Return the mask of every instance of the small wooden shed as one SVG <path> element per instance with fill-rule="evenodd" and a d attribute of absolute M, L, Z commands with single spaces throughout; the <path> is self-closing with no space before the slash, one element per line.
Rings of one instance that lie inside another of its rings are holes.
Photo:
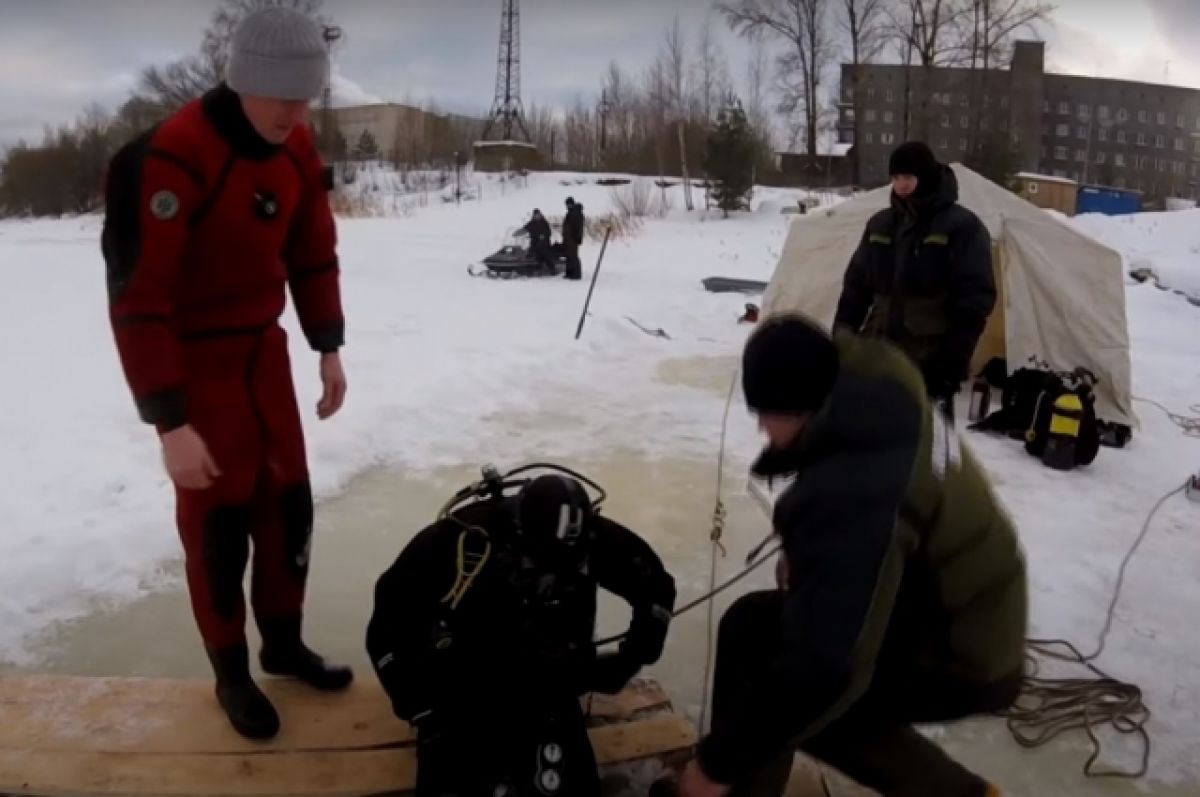
<path fill-rule="evenodd" d="M 1057 210 L 1068 216 L 1076 215 L 1078 185 L 1075 181 L 1061 177 L 1025 172 L 1016 174 L 1014 180 L 1016 193 L 1038 207 Z"/>

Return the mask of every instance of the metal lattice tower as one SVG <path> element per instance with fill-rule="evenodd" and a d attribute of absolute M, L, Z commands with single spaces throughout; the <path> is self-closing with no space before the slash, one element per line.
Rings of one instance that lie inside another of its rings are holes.
<path fill-rule="evenodd" d="M 531 139 L 525 124 L 523 107 L 520 97 L 520 45 L 519 0 L 503 0 L 502 7 L 499 52 L 494 101 L 483 136 L 486 141 L 498 123 L 503 140 L 513 140 L 514 124 L 519 130 L 527 143 Z"/>

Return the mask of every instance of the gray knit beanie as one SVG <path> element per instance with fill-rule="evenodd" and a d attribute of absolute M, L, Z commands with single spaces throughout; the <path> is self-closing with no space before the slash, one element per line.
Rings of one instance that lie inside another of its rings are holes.
<path fill-rule="evenodd" d="M 328 57 L 321 27 L 317 22 L 301 12 L 289 8 L 267 7 L 247 15 L 238 26 L 232 38 L 226 72 L 226 82 L 230 88 L 241 94 L 285 100 L 312 100 L 322 93 L 327 79 Z"/>

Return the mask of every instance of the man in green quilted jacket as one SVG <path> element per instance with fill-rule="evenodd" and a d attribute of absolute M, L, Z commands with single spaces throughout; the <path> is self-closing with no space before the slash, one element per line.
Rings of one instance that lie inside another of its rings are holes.
<path fill-rule="evenodd" d="M 843 289 L 835 315 L 835 326 L 890 340 L 912 358 L 924 377 L 928 394 L 952 418 L 952 399 L 968 376 L 970 361 L 997 298 L 991 255 L 991 239 L 985 226 L 973 212 L 959 204 L 958 184 L 953 170 L 938 162 L 929 147 L 921 142 L 908 142 L 897 147 L 888 159 L 892 187 L 889 207 L 872 216 L 845 274 Z"/>
<path fill-rule="evenodd" d="M 1027 621 L 1027 571 L 1014 527 L 990 488 L 985 472 L 939 412 L 932 411 L 919 371 L 896 347 L 882 340 L 841 332 L 833 339 L 804 317 L 782 316 L 766 320 L 747 342 L 743 363 L 743 392 L 770 442 L 753 467 L 759 477 L 795 477 L 775 507 L 773 524 L 783 543 L 779 589 L 747 594 L 732 605 L 720 623 L 713 697 L 713 726 L 678 785 L 683 797 L 783 794 L 794 750 L 802 750 L 888 797 L 981 797 L 998 794 L 986 781 L 962 767 L 912 727 L 914 723 L 941 722 L 1002 710 L 1015 701 L 1021 680 Z"/>

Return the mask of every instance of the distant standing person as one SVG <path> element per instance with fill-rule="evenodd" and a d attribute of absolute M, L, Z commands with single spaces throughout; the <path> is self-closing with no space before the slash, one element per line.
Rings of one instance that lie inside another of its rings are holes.
<path fill-rule="evenodd" d="M 910 142 L 900 146 L 890 155 L 891 206 L 877 213 L 868 222 L 860 244 L 847 269 L 834 324 L 870 336 L 886 338 L 900 347 L 920 368 L 930 397 L 952 418 L 952 399 L 968 375 L 971 358 L 997 298 L 991 259 L 991 241 L 987 229 L 974 213 L 958 204 L 958 185 L 953 170 L 938 162 L 926 143 Z"/>
<path fill-rule="evenodd" d="M 303 602 L 310 561 L 313 506 L 302 425 L 293 385 L 286 333 L 278 323 L 289 289 L 307 343 L 318 354 L 323 393 L 316 408 L 319 419 L 331 418 L 341 407 L 348 387 L 339 355 L 344 339 L 335 222 L 326 193 L 331 186 L 305 121 L 310 103 L 323 89 L 328 63 L 320 25 L 293 9 L 269 7 L 246 16 L 233 35 L 225 82 L 118 151 L 106 177 L 106 215 L 102 234 L 111 324 L 121 365 L 141 419 L 156 430 L 176 498 L 176 520 L 183 545 L 193 613 L 216 676 L 216 697 L 236 730 L 249 738 L 268 738 L 278 733 L 279 715 L 250 677 L 242 584 L 253 541 L 252 605 L 263 643 L 259 662 L 267 673 L 295 677 L 320 690 L 339 690 L 351 683 L 352 670 L 328 663 L 301 640 Z"/>
<path fill-rule="evenodd" d="M 563 241 L 567 259 L 565 277 L 572 280 L 580 280 L 582 276 L 582 270 L 579 255 L 579 249 L 583 242 L 585 227 L 585 219 L 582 205 L 576 202 L 569 196 L 566 201 L 567 212 L 563 224 Z"/>

